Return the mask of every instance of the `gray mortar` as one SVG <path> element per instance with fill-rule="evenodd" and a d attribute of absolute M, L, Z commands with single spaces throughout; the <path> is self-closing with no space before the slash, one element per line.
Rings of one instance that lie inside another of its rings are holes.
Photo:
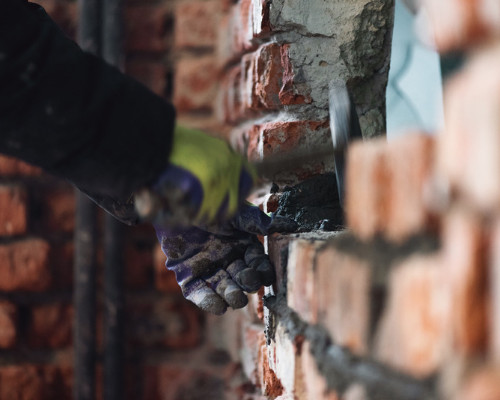
<path fill-rule="evenodd" d="M 313 104 L 284 107 L 286 111 L 298 118 L 319 120 L 328 118 L 328 87 L 331 80 L 346 82 L 352 90 L 364 138 L 385 134 L 385 92 L 388 76 L 394 16 L 394 0 L 352 0 L 344 2 L 338 2 L 319 0 L 272 0 L 270 6 L 270 19 L 275 35 L 274 40 L 281 44 L 290 44 L 289 56 L 293 66 L 295 76 L 294 80 L 298 93 L 311 97 Z"/>
<path fill-rule="evenodd" d="M 299 224 L 301 232 L 317 230 L 332 231 L 337 231 L 342 228 L 344 219 L 343 212 L 339 202 L 335 174 L 328 173 L 314 177 L 293 187 L 285 187 L 279 200 L 279 204 L 276 214 L 289 217 L 293 219 Z"/>
<path fill-rule="evenodd" d="M 318 325 L 308 325 L 291 309 L 287 305 L 284 293 L 277 296 L 270 296 L 264 297 L 264 304 L 270 311 L 274 320 L 270 326 L 276 326 L 279 321 L 285 328 L 285 332 L 294 344 L 298 338 L 304 338 L 311 344 L 311 353 L 315 358 L 319 371 L 326 379 L 328 388 L 337 392 L 341 396 L 353 384 L 360 384 L 366 389 L 367 397 L 372 400 L 428 400 L 437 399 L 432 379 L 426 380 L 419 380 L 393 370 L 384 365 L 366 357 L 360 357 L 353 354 L 347 349 L 335 344 L 329 336 L 325 328 Z M 273 329 L 267 329 L 266 335 L 274 335 Z M 268 336 L 268 341 L 273 339 L 273 336 Z"/>

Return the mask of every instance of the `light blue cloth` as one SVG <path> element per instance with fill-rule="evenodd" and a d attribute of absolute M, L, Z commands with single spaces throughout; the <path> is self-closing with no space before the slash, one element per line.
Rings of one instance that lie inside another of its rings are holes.
<path fill-rule="evenodd" d="M 392 46 L 391 63 L 388 86 L 386 94 L 387 106 L 387 138 L 390 140 L 414 129 L 434 133 L 443 126 L 443 103 L 441 70 L 439 56 L 436 51 L 425 46 L 421 43 L 414 30 L 415 16 L 410 13 L 406 7 L 397 0 L 395 14 L 395 22 Z"/>

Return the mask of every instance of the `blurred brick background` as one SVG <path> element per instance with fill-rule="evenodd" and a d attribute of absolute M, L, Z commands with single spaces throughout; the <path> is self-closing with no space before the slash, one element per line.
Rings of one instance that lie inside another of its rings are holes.
<path fill-rule="evenodd" d="M 469 64 L 445 88 L 447 131 L 432 137 L 416 132 L 389 143 L 384 140 L 385 95 L 393 20 L 393 2 L 374 0 L 325 1 L 321 0 L 128 0 L 126 7 L 126 72 L 177 106 L 179 121 L 225 138 L 252 160 L 261 160 L 277 153 L 291 153 L 331 145 L 328 118 L 328 84 L 332 78 L 345 82 L 351 89 L 365 140 L 351 145 L 347 176 L 346 221 L 349 229 L 341 232 L 317 231 L 268 237 L 265 244 L 279 274 L 277 284 L 251 296 L 248 308 L 219 317 L 203 314 L 182 297 L 150 226 L 127 228 L 125 275 L 127 284 L 127 341 L 126 392 L 129 399 L 335 400 L 452 398 L 463 400 L 499 399 L 500 319 L 499 257 L 500 153 L 498 108 L 500 103 L 500 10 L 497 1 L 426 1 L 439 51 L 459 49 L 471 53 Z M 72 272 L 74 213 L 74 189 L 32 167 L 2 155 L 0 165 L 0 400 L 70 399 L 72 380 Z M 267 211 L 274 211 L 287 185 L 294 185 L 333 170 L 332 159 L 327 157 L 267 177 L 279 186 L 271 195 L 266 184 L 253 200 Z M 78 20 L 76 2 L 62 0 L 39 1 L 69 35 L 74 37 Z M 457 18 L 442 21 L 443 16 L 452 14 Z"/>

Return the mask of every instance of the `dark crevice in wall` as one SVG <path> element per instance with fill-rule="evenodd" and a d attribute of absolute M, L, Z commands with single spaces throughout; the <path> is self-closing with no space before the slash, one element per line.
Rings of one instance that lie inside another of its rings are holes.
<path fill-rule="evenodd" d="M 352 384 L 360 384 L 366 389 L 367 397 L 372 400 L 425 400 L 438 399 L 433 378 L 425 380 L 420 380 L 407 376 L 369 358 L 354 355 L 347 349 L 335 344 L 325 329 L 319 325 L 310 325 L 301 320 L 299 316 L 288 306 L 284 295 L 280 293 L 276 296 L 264 296 L 264 304 L 270 311 L 270 326 L 266 332 L 268 341 L 274 340 L 274 328 L 279 321 L 284 327 L 291 341 L 295 343 L 298 338 L 304 338 L 311 344 L 311 353 L 315 359 L 319 370 L 326 379 L 329 390 L 334 390 L 341 396 Z"/>

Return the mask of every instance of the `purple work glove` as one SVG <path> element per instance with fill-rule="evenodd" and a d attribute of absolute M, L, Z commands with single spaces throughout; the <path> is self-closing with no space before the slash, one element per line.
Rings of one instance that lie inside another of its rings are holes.
<path fill-rule="evenodd" d="M 276 232 L 292 232 L 298 227 L 294 221 L 284 217 L 274 216 L 270 217 L 254 206 L 244 205 L 232 220 L 218 225 L 174 229 L 161 226 L 155 226 L 158 239 L 167 258 L 166 266 L 169 270 L 174 271 L 185 298 L 191 301 L 204 310 L 219 315 L 224 314 L 228 306 L 234 309 L 242 308 L 249 302 L 244 292 L 251 293 L 256 291 L 262 286 L 270 286 L 275 280 L 274 268 L 264 250 L 256 235 L 267 235 Z"/>

